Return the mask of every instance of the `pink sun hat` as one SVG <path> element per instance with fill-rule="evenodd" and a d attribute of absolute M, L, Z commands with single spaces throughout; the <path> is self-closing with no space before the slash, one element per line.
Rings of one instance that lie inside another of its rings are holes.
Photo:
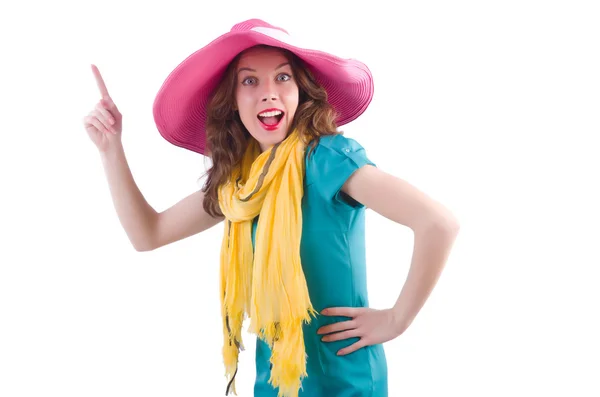
<path fill-rule="evenodd" d="M 209 99 L 221 80 L 230 62 L 241 52 L 256 45 L 264 44 L 289 50 L 301 59 L 327 92 L 329 102 L 338 114 L 336 122 L 339 127 L 358 118 L 367 108 L 372 101 L 374 90 L 372 74 L 365 64 L 353 59 L 344 59 L 322 51 L 302 47 L 286 30 L 269 24 L 259 19 L 251 19 L 234 25 L 230 31 L 217 38 L 182 61 L 167 77 L 156 96 L 153 107 L 154 120 L 161 135 L 171 144 L 203 154 L 206 150 L 205 129 Z"/>

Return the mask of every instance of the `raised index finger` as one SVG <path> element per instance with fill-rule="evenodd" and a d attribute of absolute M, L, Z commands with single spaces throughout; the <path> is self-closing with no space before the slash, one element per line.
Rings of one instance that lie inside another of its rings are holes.
<path fill-rule="evenodd" d="M 107 88 L 101 75 L 98 69 L 95 65 L 90 65 L 92 66 L 92 70 L 96 80 L 96 82 L 101 93 L 103 99 L 109 99 L 110 97 Z"/>

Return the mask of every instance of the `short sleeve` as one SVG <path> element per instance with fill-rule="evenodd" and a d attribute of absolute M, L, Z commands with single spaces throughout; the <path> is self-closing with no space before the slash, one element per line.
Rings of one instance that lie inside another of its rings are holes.
<path fill-rule="evenodd" d="M 313 184 L 323 198 L 352 208 L 361 208 L 365 206 L 356 201 L 340 190 L 344 184 L 355 171 L 366 165 L 377 166 L 368 157 L 365 149 L 355 140 L 339 134 L 338 135 L 326 136 L 320 137 L 320 142 L 314 150 L 313 157 L 308 163 L 310 167 L 310 179 L 308 183 Z"/>

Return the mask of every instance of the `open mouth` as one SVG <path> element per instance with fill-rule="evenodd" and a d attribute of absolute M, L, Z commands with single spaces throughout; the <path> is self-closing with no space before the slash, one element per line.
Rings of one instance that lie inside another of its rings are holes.
<path fill-rule="evenodd" d="M 261 123 L 268 127 L 274 127 L 278 125 L 284 116 L 284 112 L 278 109 L 269 109 L 262 112 L 257 115 L 257 117 Z"/>

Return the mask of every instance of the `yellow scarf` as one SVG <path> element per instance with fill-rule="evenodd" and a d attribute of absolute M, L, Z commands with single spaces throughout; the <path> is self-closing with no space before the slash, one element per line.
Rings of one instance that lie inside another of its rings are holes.
<path fill-rule="evenodd" d="M 294 131 L 284 141 L 261 153 L 257 142 L 251 139 L 240 165 L 232 173 L 230 180 L 219 189 L 218 195 L 220 208 L 226 218 L 224 236 L 221 249 L 221 290 L 224 340 L 223 355 L 229 383 L 226 394 L 231 390 L 237 395 L 235 388 L 239 349 L 243 350 L 241 330 L 245 312 L 251 319 L 249 330 L 265 341 L 271 349 L 271 384 L 279 389 L 279 397 L 297 397 L 302 378 L 306 376 L 306 357 L 302 327 L 303 321 L 310 322 L 310 316 L 317 314 L 311 304 L 300 258 L 300 243 L 302 227 L 301 201 L 303 194 L 304 159 L 306 146 L 298 132 Z M 252 244 L 252 221 L 259 214 L 254 252 Z"/>

